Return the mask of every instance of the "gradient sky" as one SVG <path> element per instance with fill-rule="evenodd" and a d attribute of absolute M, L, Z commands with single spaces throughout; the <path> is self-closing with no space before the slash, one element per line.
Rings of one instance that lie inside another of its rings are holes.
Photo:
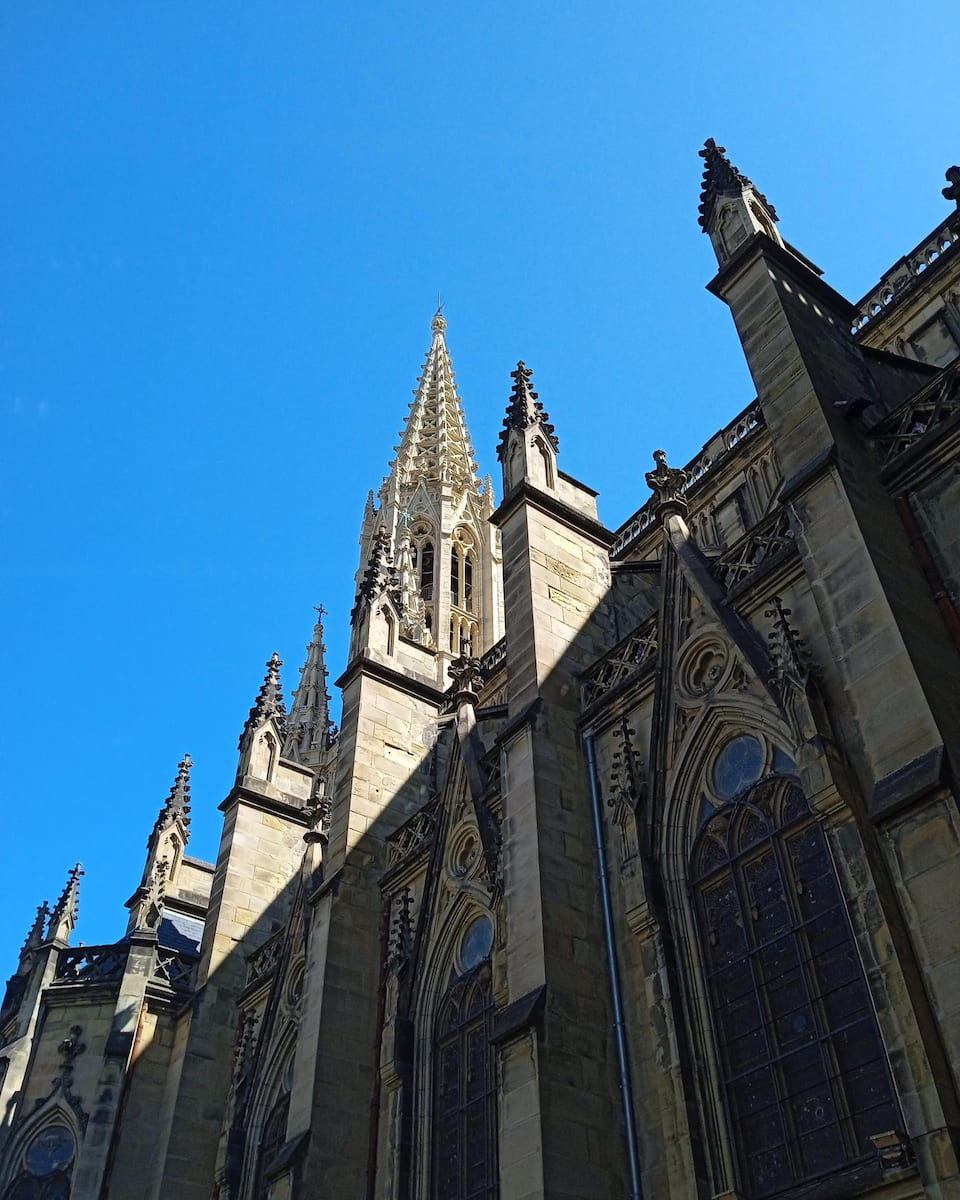
<path fill-rule="evenodd" d="M 325 604 L 331 677 L 343 668 L 363 499 L 384 474 L 429 342 L 429 322 L 442 290 L 450 347 L 481 469 L 499 479 L 494 448 L 516 359 L 525 358 L 560 438 L 562 468 L 600 490 L 601 519 L 615 528 L 644 501 L 652 450 L 662 445 L 678 466 L 754 396 L 727 310 L 703 290 L 715 263 L 696 222 L 702 141 L 713 135 L 777 207 L 784 236 L 825 269 L 827 281 L 855 300 L 947 214 L 942 172 L 956 160 L 958 5 L 788 3 L 497 2 L 462 4 L 215 1 L 32 3 L 0 13 L 1 208 L 0 275 L 2 587 L 8 686 L 3 742 L 7 863 L 0 881 L 0 976 L 10 972 L 39 900 L 55 898 L 73 861 L 85 864 L 77 942 L 99 943 L 123 934 L 126 900 L 140 880 L 145 840 L 185 750 L 195 758 L 192 854 L 216 856 L 221 800 L 234 780 L 236 740 L 272 650 L 282 654 L 287 694 L 294 688 L 317 602 Z"/>

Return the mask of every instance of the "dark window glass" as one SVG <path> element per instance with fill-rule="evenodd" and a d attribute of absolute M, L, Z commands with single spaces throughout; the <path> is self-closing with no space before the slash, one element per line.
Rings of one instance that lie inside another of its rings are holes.
<path fill-rule="evenodd" d="M 901 1125 L 882 1042 L 844 903 L 824 834 L 795 783 L 767 778 L 742 801 L 722 807 L 704 828 L 694 849 L 693 874 L 708 990 L 731 1129 L 739 1154 L 742 1191 L 752 1200 L 772 1196 L 787 1188 L 876 1160 L 870 1136 Z"/>
<path fill-rule="evenodd" d="M 434 550 L 431 542 L 425 542 L 422 547 L 420 559 L 420 587 L 421 595 L 424 600 L 431 600 L 433 592 L 434 558 Z"/>
<path fill-rule="evenodd" d="M 489 961 L 485 961 L 452 984 L 439 1009 L 435 1031 L 434 1054 L 433 1147 L 433 1174 L 431 1194 L 433 1200 L 497 1200 L 497 1180 L 495 1123 L 495 1083 L 490 1038 L 493 1013 Z"/>
<path fill-rule="evenodd" d="M 467 552 L 464 559 L 463 570 L 463 578 L 464 606 L 469 613 L 473 610 L 473 563 L 471 553 Z"/>
<path fill-rule="evenodd" d="M 451 603 L 458 606 L 460 602 L 460 558 L 458 550 L 455 546 L 451 551 L 450 564 L 450 577 Z"/>
<path fill-rule="evenodd" d="M 256 1180 L 252 1193 L 254 1200 L 267 1200 L 271 1188 L 267 1173 L 271 1164 L 285 1143 L 287 1122 L 289 1110 L 289 1092 L 277 1101 L 264 1123 L 257 1152 Z"/>

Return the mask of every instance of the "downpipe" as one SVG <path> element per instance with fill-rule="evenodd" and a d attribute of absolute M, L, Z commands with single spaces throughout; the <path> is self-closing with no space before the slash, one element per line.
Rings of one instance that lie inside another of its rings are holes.
<path fill-rule="evenodd" d="M 623 1010 L 620 971 L 615 940 L 609 876 L 602 818 L 602 803 L 597 776 L 593 734 L 583 734 L 583 741 L 587 764 L 593 816 L 594 834 L 605 938 L 611 999 L 613 1008 L 618 1077 L 623 1115 L 630 1180 L 629 1200 L 643 1200 L 632 1087 Z"/>

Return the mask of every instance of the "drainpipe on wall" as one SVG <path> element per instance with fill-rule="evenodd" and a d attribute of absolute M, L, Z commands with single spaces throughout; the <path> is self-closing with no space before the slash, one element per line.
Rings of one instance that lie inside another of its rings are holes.
<path fill-rule="evenodd" d="M 602 820 L 602 804 L 597 776 L 593 734 L 583 734 L 583 740 L 588 770 L 600 891 L 617 1054 L 618 1079 L 621 1097 L 630 1179 L 629 1200 L 642 1200 L 640 1169 L 626 1033 L 623 1011 L 619 965 L 615 942 L 609 878 Z"/>

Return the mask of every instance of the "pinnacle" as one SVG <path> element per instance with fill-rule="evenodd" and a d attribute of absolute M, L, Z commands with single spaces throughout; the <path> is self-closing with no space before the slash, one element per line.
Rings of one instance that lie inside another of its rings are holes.
<path fill-rule="evenodd" d="M 761 202 L 765 205 L 773 220 L 777 220 L 776 211 L 763 194 L 756 189 L 751 180 L 741 173 L 726 156 L 725 147 L 717 145 L 713 138 L 708 138 L 702 150 L 697 153 L 706 162 L 703 174 L 699 210 L 700 214 L 699 223 L 705 233 L 718 196 L 736 194 L 746 188 L 752 188 Z"/>
<path fill-rule="evenodd" d="M 314 606 L 317 616 L 310 643 L 306 646 L 307 658 L 300 672 L 300 682 L 293 695 L 293 701 L 287 724 L 287 737 L 283 751 L 284 755 L 302 762 L 302 756 L 312 750 L 326 750 L 330 744 L 329 695 L 326 685 L 328 672 L 326 668 L 323 623 L 326 610 L 321 605 Z"/>
<path fill-rule="evenodd" d="M 155 834 L 170 826 L 179 815 L 185 826 L 190 825 L 190 771 L 193 765 L 189 754 L 185 754 L 178 765 L 177 775 L 155 825 Z"/>
<path fill-rule="evenodd" d="M 66 941 L 71 930 L 75 927 L 79 910 L 79 880 L 83 874 L 82 865 L 78 862 L 69 872 L 66 884 L 50 915 L 47 933 L 47 940 L 59 939 Z"/>
<path fill-rule="evenodd" d="M 510 375 L 514 382 L 506 412 L 498 446 L 498 459 L 503 460 L 508 433 L 511 429 L 522 430 L 538 424 L 552 444 L 555 451 L 559 448 L 559 443 L 548 415 L 539 399 L 538 394 L 531 387 L 532 371 L 521 359 Z"/>
<path fill-rule="evenodd" d="M 37 907 L 36 916 L 21 951 L 21 962 L 26 954 L 42 945 L 44 940 L 44 934 L 50 914 L 48 901 L 44 901 Z"/>
<path fill-rule="evenodd" d="M 251 709 L 240 737 L 239 747 L 242 748 L 247 735 L 271 718 L 276 719 L 282 732 L 285 724 L 286 711 L 281 688 L 279 668 L 284 664 L 275 651 L 266 664 L 267 671 L 254 705 Z"/>

